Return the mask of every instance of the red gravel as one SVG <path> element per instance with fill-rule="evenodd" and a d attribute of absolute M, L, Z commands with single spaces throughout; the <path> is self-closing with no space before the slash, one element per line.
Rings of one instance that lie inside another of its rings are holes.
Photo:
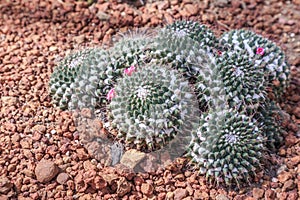
<path fill-rule="evenodd" d="M 17 0 L 13 1 L 1 0 L 0 5 L 0 168 L 0 199 L 140 199 L 229 199 L 284 199 L 295 200 L 300 198 L 300 129 L 300 74 L 300 1 L 256 0 L 230 0 L 203 1 L 185 0 L 157 1 L 140 6 L 138 1 L 121 2 L 116 0 L 107 1 L 101 0 L 89 7 L 86 3 L 72 0 Z M 227 30 L 236 28 L 249 28 L 277 42 L 285 51 L 292 67 L 292 82 L 281 105 L 288 114 L 283 123 L 287 131 L 285 145 L 280 148 L 278 155 L 272 154 L 270 166 L 266 166 L 266 170 L 251 187 L 236 191 L 210 187 L 202 177 L 198 177 L 196 172 L 186 169 L 185 160 L 181 159 L 166 169 L 154 173 L 134 174 L 119 167 L 102 167 L 97 160 L 93 159 L 79 143 L 75 125 L 70 114 L 53 107 L 48 96 L 48 81 L 57 61 L 65 56 L 69 51 L 81 49 L 86 46 L 92 46 L 104 44 L 109 45 L 117 32 L 123 32 L 134 27 L 153 27 L 172 22 L 178 19 L 190 19 L 197 20 L 212 28 L 218 35 Z M 48 171 L 50 177 L 41 177 L 38 171 L 52 166 L 40 166 L 41 160 L 45 160 L 52 165 L 53 171 Z"/>

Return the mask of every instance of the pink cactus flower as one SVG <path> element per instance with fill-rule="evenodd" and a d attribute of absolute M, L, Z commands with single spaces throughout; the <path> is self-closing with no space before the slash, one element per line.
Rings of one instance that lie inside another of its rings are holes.
<path fill-rule="evenodd" d="M 115 92 L 115 90 L 113 87 L 108 93 L 106 98 L 108 98 L 106 99 L 110 101 L 116 96 Z"/>
<path fill-rule="evenodd" d="M 125 69 L 124 72 L 126 75 L 131 76 L 131 75 L 135 70 L 136 72 L 136 70 L 135 66 L 130 66 L 130 67 Z"/>
<path fill-rule="evenodd" d="M 220 57 L 222 55 L 222 51 L 218 50 L 217 49 L 217 53 Z"/>
<path fill-rule="evenodd" d="M 256 49 L 256 54 L 263 55 L 264 55 L 265 50 L 263 49 L 265 48 L 259 47 Z"/>

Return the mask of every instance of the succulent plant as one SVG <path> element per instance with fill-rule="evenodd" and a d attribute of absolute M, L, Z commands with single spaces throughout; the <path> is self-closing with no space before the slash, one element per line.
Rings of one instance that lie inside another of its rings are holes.
<path fill-rule="evenodd" d="M 77 109 L 88 108 L 93 109 L 97 107 L 101 107 L 105 105 L 106 102 L 104 94 L 110 90 L 112 86 L 112 80 L 115 76 L 114 71 L 110 68 L 108 63 L 109 59 L 109 54 L 104 50 L 102 49 L 98 51 L 91 53 L 87 56 L 85 61 L 82 65 L 84 72 L 80 73 L 75 79 L 73 85 L 73 90 L 70 101 L 68 103 L 68 109 L 72 110 Z"/>
<path fill-rule="evenodd" d="M 225 92 L 227 103 L 230 108 L 234 108 L 240 111 L 246 111 L 250 114 L 254 113 L 258 107 L 265 101 L 266 95 L 266 91 L 264 83 L 264 73 L 262 64 L 260 60 L 255 61 L 251 60 L 247 54 L 245 54 L 245 51 L 228 51 L 221 54 L 216 60 L 216 73 L 218 73 L 220 77 L 220 81 L 223 82 L 221 86 Z M 209 105 L 213 97 L 211 95 L 211 87 L 207 81 L 204 81 L 204 76 L 212 77 L 206 73 L 206 74 L 200 74 L 197 79 L 195 86 L 201 106 L 204 107 L 208 104 Z"/>
<path fill-rule="evenodd" d="M 97 48 L 84 49 L 84 50 L 73 53 L 70 54 L 63 59 L 54 70 L 50 77 L 49 86 L 50 94 L 52 98 L 52 103 L 56 105 L 62 109 L 68 109 L 68 103 L 70 102 L 71 98 L 74 88 L 73 88 L 75 80 L 79 74 L 84 73 L 84 68 L 82 67 L 87 60 L 87 58 L 89 55 L 99 51 L 99 49 Z"/>
<path fill-rule="evenodd" d="M 216 47 L 216 44 L 218 44 L 217 39 L 212 31 L 209 29 L 204 25 L 194 21 L 186 21 L 182 20 L 184 21 L 176 21 L 173 23 L 165 27 L 166 30 L 171 30 L 175 36 L 179 38 L 184 37 L 188 37 L 195 41 L 197 41 L 204 50 L 207 46 L 208 47 L 207 51 L 208 51 L 212 50 L 210 49 Z"/>
<path fill-rule="evenodd" d="M 262 131 L 262 136 L 266 139 L 265 142 L 265 146 L 272 151 L 276 151 L 280 146 L 283 142 L 283 136 L 284 130 L 281 128 L 280 123 L 282 111 L 281 110 L 278 106 L 276 106 L 275 102 L 265 102 L 267 103 L 261 105 L 258 110 L 254 116 L 254 117 L 257 121 L 257 123 L 259 127 Z"/>
<path fill-rule="evenodd" d="M 287 62 L 284 54 L 280 48 L 273 42 L 267 39 L 260 35 L 248 30 L 233 30 L 224 34 L 220 39 L 220 45 L 223 47 L 224 51 L 228 50 L 245 50 L 250 58 L 254 61 L 260 61 L 264 66 L 265 77 L 267 86 L 271 88 L 277 97 L 281 95 L 287 87 L 290 68 Z"/>
<path fill-rule="evenodd" d="M 119 79 L 114 89 L 115 94 L 112 99 L 109 105 L 112 119 L 112 123 L 119 131 L 118 137 L 124 139 L 128 145 L 132 144 L 143 150 L 149 150 L 158 149 L 179 134 L 190 134 L 197 122 L 193 123 L 199 114 L 196 106 L 193 108 L 195 96 L 189 85 L 188 81 L 185 81 L 176 71 L 165 66 L 147 65 L 140 68 L 129 76 Z"/>
<path fill-rule="evenodd" d="M 138 32 L 138 31 L 128 34 L 125 34 L 122 38 L 115 43 L 113 47 L 109 49 L 109 52 L 111 60 L 113 65 L 116 70 L 121 69 L 123 70 L 126 67 L 132 65 L 137 65 L 146 62 L 145 60 L 147 55 L 146 55 L 150 44 L 153 40 L 152 35 L 155 33 L 150 33 L 149 31 L 145 30 L 145 31 L 141 32 L 143 31 Z"/>
<path fill-rule="evenodd" d="M 189 149 L 188 154 L 193 162 L 200 168 L 199 173 L 205 175 L 211 184 L 218 184 L 222 183 L 228 186 L 238 185 L 239 186 L 248 181 L 255 175 L 257 170 L 261 168 L 261 160 L 263 157 L 264 145 L 264 140 L 258 127 L 252 122 L 251 118 L 245 115 L 231 109 L 227 109 L 223 110 L 218 110 L 210 111 L 201 116 L 200 125 L 197 132 L 194 136 Z"/>
<path fill-rule="evenodd" d="M 150 56 L 153 63 L 171 64 L 172 67 L 177 70 L 188 78 L 191 79 L 195 78 L 198 74 L 200 70 L 199 65 L 195 65 L 194 63 L 190 62 L 189 58 L 195 56 L 195 54 L 198 54 L 199 49 L 203 50 L 206 52 L 212 52 L 212 51 L 217 43 L 215 38 L 210 30 L 201 25 L 196 22 L 191 22 L 179 21 L 164 28 L 159 31 L 157 36 L 153 38 L 153 43 L 149 45 L 150 51 Z"/>
<path fill-rule="evenodd" d="M 105 50 L 100 48 L 88 49 L 67 56 L 55 69 L 50 79 L 49 85 L 53 103 L 63 109 L 81 109 L 86 107 L 99 110 L 104 117 L 117 132 L 116 136 L 129 147 L 133 147 L 147 152 L 168 152 L 171 156 L 178 155 L 174 151 L 178 151 L 180 145 L 182 154 L 188 148 L 187 154 L 196 165 L 200 168 L 199 173 L 204 174 L 211 183 L 240 186 L 251 179 L 261 167 L 266 147 L 274 151 L 282 143 L 283 132 L 277 119 L 280 109 L 265 95 L 271 87 L 277 98 L 288 86 L 289 66 L 286 62 L 284 54 L 276 44 L 251 31 L 243 30 L 234 30 L 226 33 L 218 40 L 211 31 L 199 23 L 190 21 L 178 21 L 161 29 L 153 34 L 135 33 L 116 42 L 113 47 Z M 199 106 L 202 112 L 200 121 L 200 113 Z"/>

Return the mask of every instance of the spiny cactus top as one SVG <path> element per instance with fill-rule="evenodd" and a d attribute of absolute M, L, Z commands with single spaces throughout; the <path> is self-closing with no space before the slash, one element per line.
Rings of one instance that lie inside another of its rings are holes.
<path fill-rule="evenodd" d="M 210 48 L 215 48 L 217 43 L 217 39 L 212 31 L 206 27 L 206 26 L 193 21 L 178 21 L 166 26 L 166 30 L 171 30 L 176 37 L 180 38 L 184 37 L 188 37 L 195 41 L 197 41 L 203 49 L 210 51 Z"/>
<path fill-rule="evenodd" d="M 261 160 L 263 157 L 264 146 L 263 145 L 264 140 L 258 128 L 251 120 L 248 116 L 239 113 L 233 110 L 218 110 L 216 111 L 208 112 L 201 117 L 200 124 L 197 134 L 195 134 L 188 153 L 192 158 L 192 159 L 200 169 L 199 173 L 204 174 L 209 181 L 215 184 L 224 183 L 230 186 L 235 184 L 239 186 L 243 181 L 248 180 L 255 175 L 257 169 L 261 168 Z"/>
<path fill-rule="evenodd" d="M 50 94 L 52 98 L 52 102 L 56 105 L 63 109 L 68 109 L 68 104 L 74 91 L 74 84 L 75 80 L 79 74 L 84 73 L 83 65 L 86 61 L 89 55 L 101 50 L 97 48 L 84 49 L 84 50 L 73 53 L 65 57 L 58 65 L 55 69 L 51 76 L 49 83 Z"/>
<path fill-rule="evenodd" d="M 224 87 L 225 94 L 227 100 L 223 99 L 229 104 L 229 107 L 234 108 L 240 111 L 246 111 L 249 113 L 255 112 L 258 106 L 263 103 L 266 97 L 266 91 L 264 81 L 264 73 L 262 63 L 258 60 L 254 61 L 250 59 L 248 55 L 243 51 L 228 51 L 221 54 L 216 60 L 216 65 L 217 71 L 214 73 L 219 73 L 222 84 L 220 87 Z M 206 104 L 212 104 L 209 101 L 213 98 L 211 95 L 211 87 L 208 82 L 203 80 L 204 78 L 204 74 L 200 74 L 197 80 L 196 87 L 199 99 L 203 107 Z"/>
<path fill-rule="evenodd" d="M 256 120 L 259 127 L 262 131 L 262 136 L 266 139 L 265 142 L 265 146 L 269 149 L 273 151 L 275 151 L 282 145 L 283 139 L 283 135 L 284 131 L 280 126 L 280 121 L 282 113 L 281 109 L 274 103 L 276 102 L 270 102 L 268 101 L 263 104 L 259 107 L 257 112 L 255 113 L 254 118 Z"/>
<path fill-rule="evenodd" d="M 119 137 L 125 139 L 128 144 L 132 143 L 147 149 L 157 149 L 169 140 L 170 140 L 178 134 L 190 134 L 193 130 L 193 126 L 192 121 L 196 120 L 199 113 L 197 115 L 197 106 L 193 107 L 195 100 L 195 96 L 188 83 L 176 71 L 164 66 L 149 65 L 140 68 L 129 76 L 119 79 L 114 89 L 114 95 L 109 106 L 112 114 L 112 122 L 120 132 Z"/>
<path fill-rule="evenodd" d="M 272 88 L 274 93 L 278 96 L 282 94 L 286 88 L 288 84 L 288 80 L 290 67 L 286 61 L 285 55 L 277 45 L 273 42 L 267 39 L 260 35 L 248 30 L 233 30 L 223 34 L 223 35 L 220 39 L 220 43 L 224 50 L 228 49 L 237 50 L 246 50 L 249 56 L 253 60 L 260 60 L 264 65 L 264 69 L 268 86 Z"/>

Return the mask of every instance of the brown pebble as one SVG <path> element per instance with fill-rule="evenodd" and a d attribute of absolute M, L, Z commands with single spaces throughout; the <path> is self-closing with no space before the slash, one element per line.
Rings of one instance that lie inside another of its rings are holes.
<path fill-rule="evenodd" d="M 264 194 L 264 190 L 259 188 L 255 188 L 252 190 L 253 196 L 253 197 L 257 199 L 262 198 Z"/>
<path fill-rule="evenodd" d="M 36 177 L 39 182 L 44 183 L 48 182 L 54 178 L 57 174 L 59 170 L 58 169 L 57 165 L 53 162 L 48 160 L 41 160 L 37 165 L 35 169 L 35 173 Z"/>
<path fill-rule="evenodd" d="M 141 187 L 141 191 L 144 195 L 149 196 L 151 196 L 153 193 L 154 188 L 153 187 L 151 184 L 146 183 L 142 183 Z"/>
<path fill-rule="evenodd" d="M 187 196 L 188 192 L 185 188 L 177 188 L 174 192 L 174 200 L 180 200 Z"/>
<path fill-rule="evenodd" d="M 70 178 L 68 174 L 66 173 L 62 173 L 58 174 L 58 175 L 56 179 L 57 182 L 62 185 L 66 183 L 69 179 Z"/>

